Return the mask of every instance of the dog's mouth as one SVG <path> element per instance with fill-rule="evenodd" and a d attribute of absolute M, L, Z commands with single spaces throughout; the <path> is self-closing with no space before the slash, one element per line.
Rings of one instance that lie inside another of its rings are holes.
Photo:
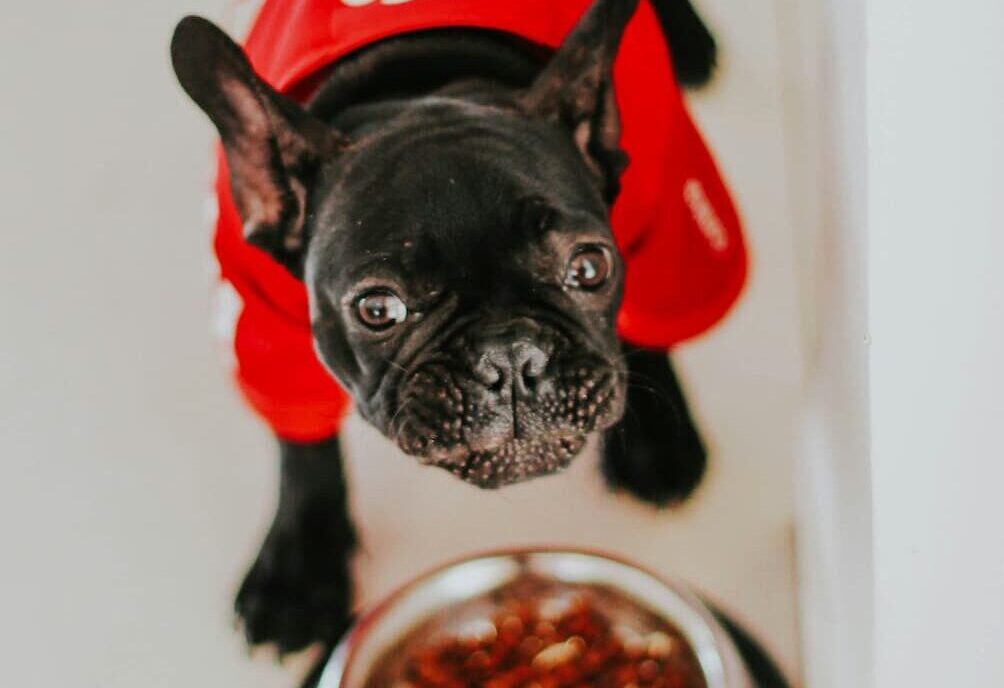
<path fill-rule="evenodd" d="M 496 488 L 564 470 L 582 450 L 590 433 L 607 429 L 617 422 L 623 413 L 626 375 L 616 362 L 597 355 L 581 353 L 558 360 L 552 371 L 536 379 L 536 391 L 517 395 L 514 386 L 499 389 L 440 359 L 418 366 L 403 381 L 398 409 L 388 433 L 396 440 L 403 451 L 418 458 L 423 464 L 441 467 L 469 483 L 484 488 Z"/>
<path fill-rule="evenodd" d="M 513 439 L 492 452 L 472 452 L 456 459 L 426 459 L 427 463 L 447 470 L 466 482 L 484 489 L 494 489 L 565 470 L 582 450 L 586 442 L 586 434 L 556 438 Z"/>

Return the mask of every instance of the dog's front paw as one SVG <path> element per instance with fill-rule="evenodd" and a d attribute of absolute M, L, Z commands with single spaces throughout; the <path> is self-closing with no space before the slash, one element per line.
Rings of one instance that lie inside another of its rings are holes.
<path fill-rule="evenodd" d="M 696 489 L 704 474 L 707 461 L 707 453 L 698 432 L 692 423 L 671 421 L 664 418 L 657 422 L 644 423 L 639 427 L 615 427 L 607 433 L 604 442 L 602 460 L 603 473 L 609 486 L 614 489 L 624 489 L 639 499 L 660 507 L 672 505 L 683 501 Z"/>
<path fill-rule="evenodd" d="M 321 527 L 283 527 L 276 523 L 268 535 L 256 560 L 242 584 L 235 601 L 235 609 L 249 644 L 274 643 L 281 654 L 302 649 L 315 641 L 334 645 L 350 624 L 352 591 L 349 573 L 349 561 L 354 541 L 350 526 L 325 525 Z"/>

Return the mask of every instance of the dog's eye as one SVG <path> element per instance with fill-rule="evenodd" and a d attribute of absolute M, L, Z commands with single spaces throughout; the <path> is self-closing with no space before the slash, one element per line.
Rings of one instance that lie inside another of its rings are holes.
<path fill-rule="evenodd" d="M 364 325 L 373 330 L 386 330 L 404 321 L 407 316 L 407 308 L 402 300 L 395 294 L 389 290 L 381 289 L 368 292 L 360 297 L 356 303 L 357 316 Z"/>
<path fill-rule="evenodd" d="M 565 282 L 568 286 L 586 290 L 595 290 L 601 287 L 608 279 L 611 271 L 611 260 L 609 251 L 601 246 L 592 245 L 581 248 L 571 257 L 567 268 Z"/>

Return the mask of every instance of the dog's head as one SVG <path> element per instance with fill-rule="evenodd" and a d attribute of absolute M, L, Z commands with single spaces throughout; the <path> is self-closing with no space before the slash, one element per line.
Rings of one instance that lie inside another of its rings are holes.
<path fill-rule="evenodd" d="M 188 17 L 177 28 L 171 53 L 181 84 L 218 127 L 226 153 L 234 195 L 249 241 L 267 251 L 307 284 L 317 354 L 325 365 L 352 394 L 362 415 L 409 453 L 483 487 L 496 486 L 564 468 L 580 451 L 589 433 L 612 426 L 623 413 L 626 379 L 614 325 L 623 285 L 623 269 L 607 219 L 624 164 L 610 65 L 638 0 L 598 0 L 529 88 L 480 99 L 443 94 L 415 99 L 360 135 L 345 135 L 269 88 L 252 70 L 239 47 L 207 21 Z"/>

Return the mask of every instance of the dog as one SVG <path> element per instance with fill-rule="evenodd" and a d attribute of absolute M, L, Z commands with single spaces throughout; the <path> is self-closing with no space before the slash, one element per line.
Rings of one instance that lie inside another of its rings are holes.
<path fill-rule="evenodd" d="M 175 29 L 170 52 L 180 84 L 218 129 L 226 162 L 221 194 L 230 195 L 255 261 L 265 258 L 306 293 L 312 351 L 305 349 L 282 364 L 315 363 L 349 395 L 362 417 L 424 464 L 440 467 L 481 488 L 493 488 L 559 471 L 579 454 L 591 433 L 603 433 L 602 469 L 609 484 L 657 506 L 679 502 L 695 490 L 706 468 L 706 451 L 665 348 L 620 342 L 618 328 L 629 262 L 611 227 L 611 212 L 633 163 L 621 148 L 621 117 L 613 79 L 614 60 L 640 0 L 595 0 L 555 50 L 487 27 L 459 26 L 398 33 L 378 39 L 319 69 L 306 97 L 280 93 L 254 70 L 243 50 L 208 20 L 187 16 Z M 280 431 L 281 479 L 278 511 L 259 555 L 239 590 L 235 606 L 250 644 L 275 643 L 284 653 L 318 642 L 334 644 L 350 623 L 352 592 L 349 563 L 355 544 L 336 426 L 323 426 L 316 436 Z M 707 82 L 713 71 L 717 46 L 688 0 L 655 0 L 642 3 L 666 37 L 678 83 L 695 88 Z M 706 235 L 714 237 L 717 217 L 701 204 L 704 191 L 690 189 L 686 200 Z M 431 0 L 380 7 L 386 14 Z"/>

